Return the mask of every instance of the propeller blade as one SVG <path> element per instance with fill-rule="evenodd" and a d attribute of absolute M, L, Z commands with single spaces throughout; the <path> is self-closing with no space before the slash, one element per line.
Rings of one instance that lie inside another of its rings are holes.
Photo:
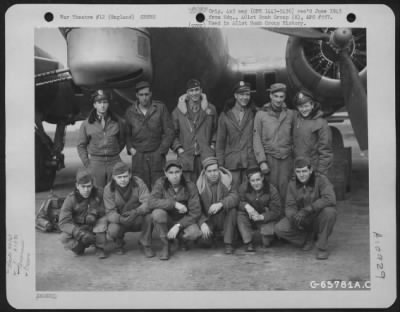
<path fill-rule="evenodd" d="M 341 84 L 343 91 L 344 100 L 351 122 L 353 129 L 361 150 L 363 151 L 368 149 L 368 130 L 367 107 L 367 96 L 366 91 L 358 75 L 358 72 L 350 57 L 347 49 L 345 49 L 340 52 L 340 60 L 339 58 Z"/>
<path fill-rule="evenodd" d="M 314 28 L 265 28 L 268 30 L 278 33 L 290 36 L 304 38 L 304 39 L 325 40 L 329 40 L 330 36 L 329 34 L 320 31 Z"/>

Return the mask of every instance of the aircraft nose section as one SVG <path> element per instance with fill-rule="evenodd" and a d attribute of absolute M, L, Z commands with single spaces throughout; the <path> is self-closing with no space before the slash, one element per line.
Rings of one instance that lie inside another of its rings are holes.
<path fill-rule="evenodd" d="M 73 28 L 63 32 L 67 42 L 68 60 L 68 66 L 75 84 L 81 86 L 92 88 L 105 87 L 120 87 L 125 84 L 131 85 L 140 79 L 151 80 L 152 72 L 152 67 L 150 55 L 150 38 L 148 32 L 143 29 L 126 28 L 124 29 L 102 28 Z"/>

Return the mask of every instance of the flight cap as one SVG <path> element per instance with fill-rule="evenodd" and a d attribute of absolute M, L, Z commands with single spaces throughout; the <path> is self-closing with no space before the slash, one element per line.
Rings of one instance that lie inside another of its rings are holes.
<path fill-rule="evenodd" d="M 234 85 L 233 89 L 233 93 L 241 93 L 250 92 L 251 90 L 251 85 L 249 83 L 242 81 L 240 81 Z"/>
<path fill-rule="evenodd" d="M 81 167 L 83 168 L 79 168 L 76 175 L 76 183 L 79 184 L 86 184 L 93 181 L 93 177 L 89 171 L 85 168 Z"/>
<path fill-rule="evenodd" d="M 303 90 L 298 92 L 297 92 L 294 99 L 294 104 L 295 106 L 299 106 L 303 104 L 312 101 L 310 102 L 314 102 L 314 99 L 311 93 L 305 90 Z"/>
<path fill-rule="evenodd" d="M 211 165 L 218 164 L 218 161 L 216 157 L 214 156 L 210 156 L 206 158 L 202 161 L 202 164 L 204 169 L 208 169 L 206 168 Z"/>
<path fill-rule="evenodd" d="M 309 158 L 308 157 L 304 157 L 300 156 L 295 159 L 294 164 L 295 169 L 299 168 L 303 168 L 307 166 L 307 167 L 311 167 L 311 163 Z"/>
<path fill-rule="evenodd" d="M 149 82 L 145 81 L 141 81 L 137 83 L 135 87 L 136 91 L 137 92 L 142 89 L 146 88 L 150 88 L 151 87 Z"/>
<path fill-rule="evenodd" d="M 189 79 L 186 85 L 186 88 L 187 90 L 198 87 L 201 87 L 201 84 L 199 80 L 195 79 L 191 78 L 193 79 Z"/>
<path fill-rule="evenodd" d="M 92 100 L 93 103 L 97 101 L 104 100 L 104 99 L 109 101 L 109 95 L 105 90 L 99 89 L 100 90 L 96 90 L 91 96 Z"/>
<path fill-rule="evenodd" d="M 127 165 L 123 162 L 119 162 L 115 164 L 112 171 L 113 176 L 115 176 L 123 174 L 127 172 L 129 172 L 130 169 L 128 165 Z"/>
<path fill-rule="evenodd" d="M 281 83 L 275 83 L 271 85 L 269 89 L 266 90 L 270 92 L 270 93 L 274 93 L 280 91 L 286 92 L 287 88 L 285 84 Z"/>
<path fill-rule="evenodd" d="M 181 160 L 175 159 L 171 160 L 168 160 L 165 165 L 164 167 L 164 171 L 166 171 L 171 167 L 173 166 L 182 169 L 182 165 L 180 161 Z"/>

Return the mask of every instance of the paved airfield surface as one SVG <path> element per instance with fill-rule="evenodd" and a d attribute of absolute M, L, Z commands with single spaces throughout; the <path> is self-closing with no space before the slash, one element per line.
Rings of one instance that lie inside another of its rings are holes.
<path fill-rule="evenodd" d="M 368 159 L 361 157 L 349 121 L 337 125 L 344 137 L 345 146 L 351 146 L 353 155 L 351 192 L 346 194 L 346 199 L 337 203 L 338 215 L 336 226 L 330 240 L 330 256 L 328 260 L 315 260 L 315 251 L 305 252 L 286 243 L 279 242 L 269 249 L 264 249 L 257 245 L 257 252 L 253 254 L 245 253 L 243 246 L 237 246 L 234 255 L 224 255 L 222 242 L 217 248 L 205 249 L 196 246 L 185 252 L 178 250 L 175 244 L 172 249 L 173 253 L 169 261 L 160 261 L 157 257 L 146 259 L 137 245 L 138 233 L 129 233 L 125 236 L 127 251 L 125 255 L 112 254 L 113 243 L 108 245 L 109 258 L 102 260 L 96 258 L 94 248 L 88 248 L 83 256 L 75 257 L 71 251 L 65 250 L 59 240 L 59 235 L 54 233 L 43 233 L 36 230 L 36 291 L 134 291 L 149 290 L 156 291 L 179 290 L 311 290 L 310 281 L 367 281 L 370 275 L 368 177 Z M 65 196 L 73 189 L 75 173 L 80 164 L 74 145 L 76 141 L 76 131 L 67 132 L 67 146 L 64 152 L 66 167 L 58 173 L 55 183 L 54 192 L 59 196 Z M 36 193 L 36 212 L 44 199 L 48 197 L 48 192 Z M 154 237 L 153 248 L 157 253 L 161 247 L 158 239 Z M 123 160 L 129 163 L 130 159 L 123 150 Z"/>

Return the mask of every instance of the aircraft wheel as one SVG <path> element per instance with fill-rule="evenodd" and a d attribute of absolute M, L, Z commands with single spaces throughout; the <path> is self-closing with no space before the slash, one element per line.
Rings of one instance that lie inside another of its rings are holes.
<path fill-rule="evenodd" d="M 48 165 L 52 163 L 51 152 L 48 146 L 43 143 L 39 135 L 35 132 L 35 188 L 36 192 L 46 191 L 52 188 L 53 186 L 56 174 L 56 166 Z"/>
<path fill-rule="evenodd" d="M 332 147 L 334 156 L 333 163 L 329 171 L 328 177 L 334 186 L 335 191 L 337 200 L 341 200 L 345 199 L 345 193 L 351 190 L 351 176 L 352 166 L 351 147 L 344 147 L 343 138 L 341 133 L 336 127 L 330 126 L 331 131 L 332 135 Z"/>

